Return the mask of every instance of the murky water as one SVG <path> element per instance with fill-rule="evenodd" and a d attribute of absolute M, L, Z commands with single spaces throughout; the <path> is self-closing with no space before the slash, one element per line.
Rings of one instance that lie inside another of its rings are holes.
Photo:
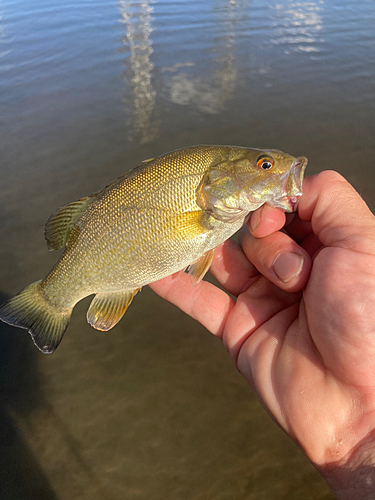
<path fill-rule="evenodd" d="M 309 173 L 327 169 L 338 170 L 351 181 L 374 210 L 375 106 L 375 0 L 266 1 L 256 0 L 169 1 L 51 0 L 0 0 L 0 237 L 0 289 L 3 300 L 31 282 L 44 276 L 56 260 L 56 255 L 47 252 L 43 237 L 44 222 L 57 207 L 97 190 L 140 161 L 177 148 L 202 143 L 280 148 L 293 154 L 309 156 Z M 55 355 L 45 358 L 33 347 L 26 333 L 1 325 L 0 481 L 3 499 L 234 499 L 333 499 L 323 481 L 299 451 L 269 419 L 233 366 L 220 343 L 182 313 L 145 290 L 135 301 L 120 324 L 109 333 L 96 332 L 85 323 L 86 300 L 76 308 L 66 337 Z"/>

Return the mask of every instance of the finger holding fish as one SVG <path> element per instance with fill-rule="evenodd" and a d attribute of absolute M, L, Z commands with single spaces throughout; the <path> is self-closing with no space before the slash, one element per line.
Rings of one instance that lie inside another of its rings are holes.
<path fill-rule="evenodd" d="M 235 304 L 233 300 L 227 293 L 211 283 L 207 281 L 202 281 L 192 287 L 190 275 L 183 272 L 179 272 L 155 282 L 149 285 L 151 289 L 161 297 L 169 301 L 194 319 L 198 321 L 213 334 L 218 337 L 222 338 L 224 327 L 231 312 Z"/>
<path fill-rule="evenodd" d="M 253 264 L 249 260 L 244 253 L 241 247 L 236 241 L 229 239 L 216 249 L 214 258 L 210 270 L 211 273 L 215 278 L 228 292 L 236 297 L 246 290 L 254 281 L 259 276 L 259 272 Z"/>
<path fill-rule="evenodd" d="M 286 219 L 285 212 L 266 204 L 250 214 L 248 224 L 241 229 L 239 233 L 240 244 L 232 240 L 228 240 L 216 250 L 215 258 L 211 267 L 211 272 L 220 283 L 231 293 L 237 296 L 249 287 L 261 273 L 281 288 L 288 291 L 294 291 L 301 290 L 307 282 L 311 266 L 310 253 L 289 238 L 289 227 L 283 227 Z M 296 238 L 299 231 L 302 242 L 311 232 L 311 225 L 299 219 L 297 214 L 287 214 L 287 218 L 290 216 L 294 218 L 294 229 L 292 233 Z M 307 240 L 307 248 L 315 246 Z M 283 232 L 278 232 L 281 228 Z"/>
<path fill-rule="evenodd" d="M 318 236 L 313 231 L 312 226 L 310 221 L 302 220 L 299 216 L 298 211 L 291 213 L 286 213 L 278 208 L 274 208 L 266 204 L 255 211 L 251 213 L 247 224 L 250 234 L 257 238 L 262 238 L 280 230 L 289 236 L 304 249 L 306 250 L 310 257 L 314 256 L 322 246 Z"/>
<path fill-rule="evenodd" d="M 279 230 L 284 227 L 286 220 L 286 215 L 283 209 L 273 207 L 268 204 L 264 204 L 258 209 L 250 214 L 249 219 L 247 224 L 250 232 L 254 237 L 261 238 Z"/>
<path fill-rule="evenodd" d="M 239 234 L 240 245 L 246 256 L 258 270 L 260 273 L 282 289 L 290 292 L 294 292 L 302 290 L 307 282 L 311 268 L 311 259 L 308 253 L 292 239 L 286 234 L 280 231 L 271 234 L 262 238 L 256 238 L 249 233 L 247 226 L 243 227 Z"/>

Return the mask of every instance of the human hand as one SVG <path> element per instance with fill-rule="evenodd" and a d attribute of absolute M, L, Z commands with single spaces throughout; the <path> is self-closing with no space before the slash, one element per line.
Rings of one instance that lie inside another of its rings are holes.
<path fill-rule="evenodd" d="M 339 498 L 373 498 L 372 487 L 375 477 L 375 218 L 358 193 L 336 172 L 323 172 L 304 181 L 304 194 L 299 201 L 298 212 L 284 228 L 286 217 L 281 211 L 265 206 L 253 213 L 247 228 L 240 233 L 240 245 L 229 240 L 217 249 L 211 271 L 223 288 L 236 297 L 236 302 L 224 291 L 207 282 L 192 286 L 189 275 L 180 273 L 150 285 L 157 293 L 178 306 L 222 339 L 234 362 L 274 419 L 299 445 L 325 478 Z"/>

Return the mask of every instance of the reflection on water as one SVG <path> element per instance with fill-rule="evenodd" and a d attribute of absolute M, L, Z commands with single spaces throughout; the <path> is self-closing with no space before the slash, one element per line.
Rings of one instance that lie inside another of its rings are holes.
<path fill-rule="evenodd" d="M 165 90 L 166 96 L 172 103 L 184 106 L 193 106 L 204 113 L 216 114 L 223 110 L 224 103 L 230 99 L 234 91 L 238 72 L 235 58 L 236 44 L 236 27 L 243 13 L 243 4 L 239 1 L 239 5 L 233 0 L 223 0 L 219 2 L 212 2 L 212 16 L 218 17 L 217 11 L 221 12 L 219 18 L 221 26 L 220 36 L 214 41 L 218 43 L 211 49 L 210 66 L 204 70 L 202 76 L 197 77 L 194 62 L 177 63 L 171 67 L 162 68 L 162 72 L 170 72 L 175 73 L 171 78 L 165 81 Z M 191 73 L 183 70 L 188 67 L 192 67 Z"/>
<path fill-rule="evenodd" d="M 0 60 L 4 57 L 8 55 L 9 55 L 10 51 L 9 46 L 11 41 L 9 37 L 9 34 L 6 28 L 4 20 L 4 12 L 2 9 L 1 3 L 0 6 Z M 2 65 L 2 69 L 4 72 L 7 68 L 3 66 Z M 1 87 L 1 78 L 0 80 L 0 89 Z M 1 69 L 0 72 L 1 73 Z"/>
<path fill-rule="evenodd" d="M 219 4 L 215 3 L 215 10 L 219 9 L 222 29 L 215 45 L 211 50 L 210 67 L 205 70 L 202 77 L 196 77 L 195 62 L 178 62 L 172 65 L 160 68 L 160 74 L 164 76 L 161 94 L 174 104 L 185 106 L 194 106 L 201 111 L 211 114 L 217 114 L 223 109 L 223 105 L 233 94 L 238 71 L 235 60 L 236 42 L 236 27 L 243 13 L 243 3 L 239 4 L 241 9 L 234 0 L 223 0 Z M 126 69 L 122 74 L 127 90 L 124 99 L 128 121 L 128 126 L 131 131 L 133 138 L 138 137 L 141 143 L 150 142 L 157 136 L 160 120 L 152 119 L 155 106 L 156 92 L 153 86 L 153 71 L 155 66 L 151 60 L 153 52 L 151 34 L 153 30 L 152 24 L 153 0 L 139 2 L 119 0 L 119 9 L 121 16 L 119 22 L 125 26 L 126 32 L 122 39 L 125 49 L 131 52 L 123 62 Z M 193 69 L 190 73 L 185 71 L 188 67 Z M 219 15 L 214 11 L 215 16 Z"/>
<path fill-rule="evenodd" d="M 124 100 L 128 117 L 128 126 L 130 133 L 129 139 L 137 135 L 141 143 L 148 142 L 156 138 L 159 122 L 152 120 L 156 94 L 152 82 L 152 73 L 154 66 L 150 59 L 153 52 L 151 35 L 152 31 L 152 24 L 153 0 L 145 0 L 138 2 L 123 0 L 119 0 L 119 10 L 121 14 L 120 22 L 125 26 L 125 34 L 122 39 L 125 49 L 130 50 L 130 54 L 124 61 L 125 69 L 122 75 L 127 87 L 127 91 Z"/>
<path fill-rule="evenodd" d="M 272 43 L 286 45 L 285 54 L 289 54 L 294 51 L 315 52 L 319 52 L 320 50 L 317 42 L 324 41 L 319 37 L 322 26 L 322 21 L 320 13 L 323 7 L 324 2 L 321 0 L 318 2 L 295 2 L 279 3 L 273 6 L 275 22 L 272 32 Z"/>

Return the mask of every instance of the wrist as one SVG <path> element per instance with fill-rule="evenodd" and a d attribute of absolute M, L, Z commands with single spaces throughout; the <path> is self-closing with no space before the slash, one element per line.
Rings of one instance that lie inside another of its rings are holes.
<path fill-rule="evenodd" d="M 317 467 L 319 471 L 334 493 L 337 500 L 352 500 L 356 499 L 367 500 L 373 500 L 375 497 L 375 431 L 373 431 L 360 442 L 350 453 L 345 459 L 338 462 L 333 462 L 318 466 Z"/>

